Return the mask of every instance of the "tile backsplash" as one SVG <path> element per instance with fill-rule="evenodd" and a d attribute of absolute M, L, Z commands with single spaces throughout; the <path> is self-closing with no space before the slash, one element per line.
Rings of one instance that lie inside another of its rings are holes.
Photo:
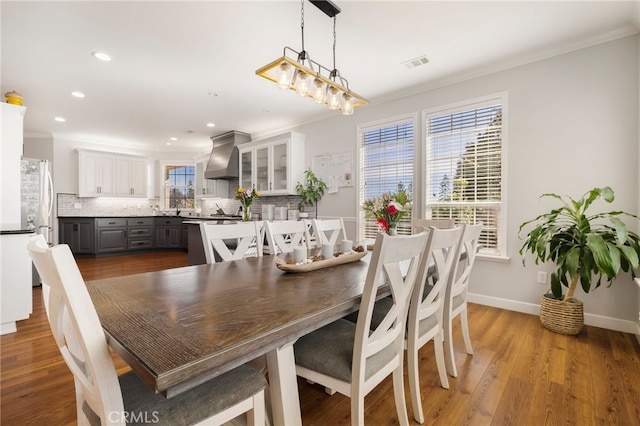
<path fill-rule="evenodd" d="M 73 194 L 58 193 L 57 198 L 57 217 L 107 217 L 130 216 L 147 216 L 167 214 L 174 214 L 175 210 L 158 211 L 154 213 L 154 206 L 161 204 L 159 198 L 142 199 L 132 198 L 99 197 L 95 198 L 81 198 Z M 231 198 L 223 199 L 196 199 L 196 208 L 201 208 L 201 216 L 209 216 L 216 213 L 217 208 L 221 208 L 227 214 L 237 214 L 241 205 L 239 201 Z M 286 207 L 292 210 L 296 210 L 301 197 L 295 196 L 263 196 L 255 199 L 251 207 L 252 213 L 259 217 L 263 204 L 272 204 L 278 207 Z M 180 214 L 186 216 L 196 216 L 195 210 L 186 210 Z M 312 217 L 315 212 L 315 208 L 307 208 Z"/>

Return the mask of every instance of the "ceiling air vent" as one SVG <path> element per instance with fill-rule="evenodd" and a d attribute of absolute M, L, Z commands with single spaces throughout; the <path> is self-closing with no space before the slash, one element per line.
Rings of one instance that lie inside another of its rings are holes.
<path fill-rule="evenodd" d="M 417 58 L 415 58 L 401 63 L 408 69 L 411 69 L 419 66 L 427 64 L 429 60 L 426 55 L 424 55 Z"/>

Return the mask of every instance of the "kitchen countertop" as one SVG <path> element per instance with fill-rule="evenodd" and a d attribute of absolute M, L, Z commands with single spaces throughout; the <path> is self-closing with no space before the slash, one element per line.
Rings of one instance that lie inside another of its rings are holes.
<path fill-rule="evenodd" d="M 28 229 L 18 229 L 14 230 L 2 230 L 0 231 L 0 235 L 11 235 L 26 234 L 30 234 L 34 233 L 34 230 Z"/>

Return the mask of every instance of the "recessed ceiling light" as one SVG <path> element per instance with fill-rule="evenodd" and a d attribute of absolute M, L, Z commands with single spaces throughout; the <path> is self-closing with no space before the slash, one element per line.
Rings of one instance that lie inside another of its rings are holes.
<path fill-rule="evenodd" d="M 171 142 L 166 142 L 166 145 L 170 146 L 171 144 Z"/>
<path fill-rule="evenodd" d="M 111 61 L 111 57 L 107 54 L 102 52 L 93 51 L 92 54 L 95 58 L 106 62 Z"/>
<path fill-rule="evenodd" d="M 211 128 L 215 127 L 215 124 L 213 123 L 207 123 L 206 126 Z"/>
<path fill-rule="evenodd" d="M 208 94 L 209 96 L 218 97 L 218 93 L 214 92 L 209 92 Z"/>
<path fill-rule="evenodd" d="M 71 91 L 71 95 L 77 98 L 84 98 L 85 96 L 85 94 L 81 92 L 77 91 L 73 91 L 72 93 Z"/>
<path fill-rule="evenodd" d="M 176 141 L 179 140 L 175 137 L 171 137 L 170 140 L 172 141 Z"/>
<path fill-rule="evenodd" d="M 66 122 L 65 118 L 61 117 L 56 117 L 53 119 L 57 122 L 62 122 L 60 123 Z"/>

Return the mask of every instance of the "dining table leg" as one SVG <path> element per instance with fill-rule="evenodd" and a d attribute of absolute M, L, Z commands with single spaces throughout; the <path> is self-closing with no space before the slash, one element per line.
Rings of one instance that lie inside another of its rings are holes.
<path fill-rule="evenodd" d="M 285 344 L 285 345 L 267 353 L 267 361 L 272 408 L 273 420 L 275 426 L 294 426 L 302 424 L 299 397 L 295 367 L 295 362 L 293 346 L 293 342 Z"/>

